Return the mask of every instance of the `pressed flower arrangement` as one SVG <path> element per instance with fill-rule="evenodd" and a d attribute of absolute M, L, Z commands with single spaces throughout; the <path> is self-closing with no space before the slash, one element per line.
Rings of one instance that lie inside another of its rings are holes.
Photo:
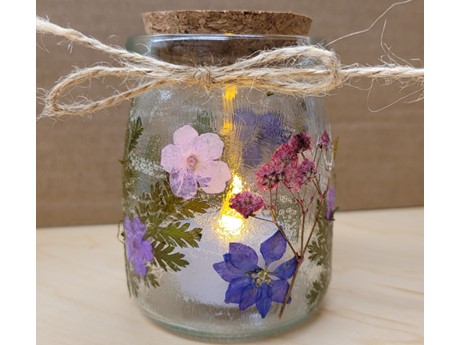
<path fill-rule="evenodd" d="M 134 100 L 129 120 L 123 161 L 124 231 L 126 269 L 129 291 L 147 315 L 164 325 L 188 334 L 214 338 L 239 338 L 270 334 L 303 320 L 311 313 L 324 295 L 331 277 L 332 224 L 334 215 L 333 165 L 335 150 L 319 98 L 291 96 L 229 86 L 221 90 L 209 90 L 185 87 L 165 87 L 152 90 Z M 299 37 L 278 37 L 196 36 L 188 37 L 144 36 L 127 43 L 132 48 L 149 46 L 149 54 L 158 54 L 166 48 L 173 51 L 182 40 L 216 59 L 224 58 L 230 48 L 213 45 L 226 39 L 230 46 L 237 44 L 297 44 Z M 176 64 L 183 57 L 172 55 Z M 192 56 L 201 64 L 201 54 Z M 315 62 L 305 61 L 308 66 Z"/>

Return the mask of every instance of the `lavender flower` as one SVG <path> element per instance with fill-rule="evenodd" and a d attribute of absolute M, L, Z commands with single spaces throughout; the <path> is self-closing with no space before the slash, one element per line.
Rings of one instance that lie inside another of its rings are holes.
<path fill-rule="evenodd" d="M 229 243 L 229 253 L 224 255 L 224 261 L 214 264 L 213 267 L 223 280 L 229 282 L 225 297 L 225 303 L 233 303 L 238 304 L 240 310 L 245 310 L 255 304 L 260 315 L 264 318 L 269 311 L 273 302 L 278 303 L 283 303 L 289 287 L 288 279 L 292 277 L 297 266 L 297 261 L 295 257 L 280 264 L 274 269 L 270 268 L 271 264 L 280 259 L 285 254 L 287 242 L 278 230 L 275 234 L 261 244 L 260 251 L 265 262 L 264 268 L 258 267 L 258 254 L 250 247 L 240 243 Z"/>
<path fill-rule="evenodd" d="M 335 198 L 335 189 L 331 187 L 330 187 L 328 191 L 327 203 L 326 212 L 326 220 L 331 221 L 333 221 L 334 220 L 333 215 L 334 217 Z"/>
<path fill-rule="evenodd" d="M 262 157 L 261 142 L 267 145 L 267 150 L 273 150 L 276 146 L 287 142 L 289 138 L 289 134 L 282 126 L 280 113 L 269 112 L 258 115 L 248 108 L 241 108 L 236 110 L 233 117 L 235 125 L 241 128 L 240 135 L 240 139 L 244 144 L 242 156 L 245 163 L 253 168 L 262 162 Z"/>
<path fill-rule="evenodd" d="M 124 220 L 126 252 L 128 260 L 133 266 L 136 273 L 141 276 L 145 276 L 147 272 L 146 264 L 154 259 L 154 253 L 150 240 L 143 240 L 146 233 L 146 226 L 141 222 L 137 216 L 131 221 L 127 215 Z"/>

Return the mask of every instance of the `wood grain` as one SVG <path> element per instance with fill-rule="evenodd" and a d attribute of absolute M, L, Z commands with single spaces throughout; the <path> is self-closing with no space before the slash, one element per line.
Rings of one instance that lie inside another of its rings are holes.
<path fill-rule="evenodd" d="M 334 231 L 333 276 L 329 291 L 320 308 L 310 320 L 292 330 L 267 339 L 255 340 L 252 344 L 369 344 L 423 344 L 423 208 L 401 209 L 338 213 Z M 197 342 L 171 333 L 146 319 L 136 305 L 128 296 L 125 278 L 122 245 L 117 239 L 117 225 L 46 229 L 37 230 L 37 345 L 69 344 L 137 344 L 196 344 Z"/>

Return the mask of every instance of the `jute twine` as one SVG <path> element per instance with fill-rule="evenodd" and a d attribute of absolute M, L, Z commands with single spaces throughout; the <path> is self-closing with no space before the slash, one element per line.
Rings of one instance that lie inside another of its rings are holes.
<path fill-rule="evenodd" d="M 360 78 L 383 79 L 390 81 L 410 79 L 423 85 L 424 69 L 398 65 L 364 66 L 355 65 L 347 66 L 341 65 L 337 54 L 318 46 L 296 46 L 279 48 L 260 52 L 258 55 L 238 60 L 229 66 L 186 66 L 169 63 L 150 57 L 130 52 L 124 49 L 107 45 L 74 29 L 61 27 L 37 16 L 36 28 L 37 32 L 62 37 L 73 43 L 77 43 L 91 49 L 98 50 L 110 55 L 120 63 L 121 67 L 104 66 L 102 65 L 76 70 L 60 80 L 44 97 L 44 110 L 40 117 L 57 117 L 65 115 L 82 115 L 92 113 L 115 105 L 123 101 L 131 99 L 160 86 L 183 85 L 200 85 L 208 89 L 229 85 L 252 88 L 290 95 L 319 96 L 327 94 L 331 91 L 342 86 L 351 78 Z M 70 104 L 60 103 L 59 99 L 67 91 L 82 83 L 87 82 L 94 78 L 103 78 L 111 77 L 139 80 L 139 84 L 100 100 L 86 100 Z M 306 59 L 314 59 L 316 66 L 306 68 L 302 62 Z"/>

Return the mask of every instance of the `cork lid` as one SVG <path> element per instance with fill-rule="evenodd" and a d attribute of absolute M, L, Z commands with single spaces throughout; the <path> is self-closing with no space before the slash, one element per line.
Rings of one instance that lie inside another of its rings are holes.
<path fill-rule="evenodd" d="M 306 36 L 309 31 L 312 19 L 306 16 L 292 13 L 256 11 L 214 11 L 204 10 L 190 11 L 160 11 L 143 13 L 143 19 L 146 33 L 151 35 L 156 34 L 241 34 L 255 35 L 257 34 L 270 35 L 297 35 Z"/>

